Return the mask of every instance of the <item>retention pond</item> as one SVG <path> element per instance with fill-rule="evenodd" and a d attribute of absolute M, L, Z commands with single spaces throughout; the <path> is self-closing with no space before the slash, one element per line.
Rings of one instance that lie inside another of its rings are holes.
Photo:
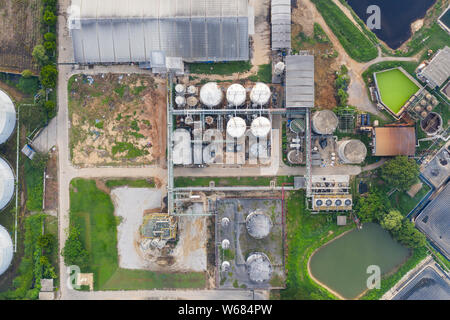
<path fill-rule="evenodd" d="M 360 231 L 356 229 L 329 243 L 320 248 L 314 253 L 310 259 L 310 272 L 315 279 L 325 286 L 347 299 L 352 299 L 356 298 L 367 289 L 367 280 L 374 272 L 368 273 L 368 267 L 374 265 L 380 268 L 381 275 L 391 273 L 407 259 L 409 255 L 409 250 L 394 240 L 388 232 L 375 223 L 366 223 Z"/>

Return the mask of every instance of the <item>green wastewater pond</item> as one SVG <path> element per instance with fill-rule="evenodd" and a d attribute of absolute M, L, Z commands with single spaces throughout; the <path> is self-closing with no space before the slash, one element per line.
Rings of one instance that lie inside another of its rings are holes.
<path fill-rule="evenodd" d="M 310 269 L 313 276 L 319 281 L 342 296 L 347 299 L 353 299 L 357 297 L 367 289 L 367 278 L 373 274 L 367 272 L 367 268 L 372 265 L 376 265 L 380 267 L 381 275 L 392 272 L 408 258 L 410 251 L 393 239 L 389 233 L 376 223 L 366 223 L 361 230 L 353 230 L 339 238 L 325 245 L 315 252 L 310 259 Z"/>

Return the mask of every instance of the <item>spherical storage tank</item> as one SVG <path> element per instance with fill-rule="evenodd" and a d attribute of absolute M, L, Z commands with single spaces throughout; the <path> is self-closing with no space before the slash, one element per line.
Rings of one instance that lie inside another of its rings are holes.
<path fill-rule="evenodd" d="M 312 127 L 314 131 L 318 134 L 323 135 L 328 135 L 333 133 L 336 129 L 338 125 L 338 119 L 335 113 L 329 110 L 322 110 L 313 114 L 312 119 Z"/>
<path fill-rule="evenodd" d="M 242 106 L 245 103 L 246 99 L 246 90 L 242 85 L 238 84 L 232 84 L 227 90 L 226 97 L 229 104 L 236 107 Z"/>
<path fill-rule="evenodd" d="M 13 171 L 9 165 L 4 159 L 0 157 L 0 210 L 6 207 L 12 198 L 14 194 L 14 188 L 15 182 L 14 175 Z"/>
<path fill-rule="evenodd" d="M 228 121 L 227 126 L 227 133 L 230 137 L 235 138 L 240 138 L 245 135 L 246 129 L 246 124 L 245 120 L 239 117 L 233 117 Z"/>
<path fill-rule="evenodd" d="M 250 96 L 252 103 L 259 105 L 266 105 L 269 101 L 271 96 L 271 92 L 269 87 L 265 84 L 258 81 L 251 91 Z"/>
<path fill-rule="evenodd" d="M 213 82 L 208 82 L 210 83 L 207 83 L 201 88 L 200 93 L 200 101 L 205 105 L 208 107 L 216 107 L 222 102 L 223 96 L 222 90 L 218 87 L 217 83 Z"/>
<path fill-rule="evenodd" d="M 254 136 L 260 138 L 267 137 L 271 129 L 271 123 L 269 119 L 265 117 L 259 117 L 255 119 L 254 119 L 251 124 L 251 131 Z"/>
<path fill-rule="evenodd" d="M 338 152 L 339 156 L 343 162 L 348 163 L 352 163 L 357 164 L 363 162 L 367 155 L 367 149 L 364 143 L 359 140 L 349 140 L 343 141 L 338 143 Z"/>
<path fill-rule="evenodd" d="M 7 270 L 11 263 L 13 256 L 13 245 L 12 240 L 8 232 L 4 227 L 0 225 L 0 275 L 1 275 Z"/>
<path fill-rule="evenodd" d="M 250 254 L 246 261 L 247 270 L 249 277 L 252 282 L 258 283 L 262 283 L 270 280 L 273 268 L 269 259 L 266 254 L 260 252 L 257 252 Z"/>
<path fill-rule="evenodd" d="M 247 216 L 246 221 L 246 227 L 248 232 L 253 238 L 258 239 L 262 239 L 268 236 L 271 230 L 273 225 L 271 220 L 269 216 L 265 214 L 262 210 L 256 210 Z"/>
<path fill-rule="evenodd" d="M 16 121 L 16 113 L 14 105 L 10 97 L 4 92 L 0 89 L 0 145 L 6 142 L 13 132 L 15 127 Z"/>

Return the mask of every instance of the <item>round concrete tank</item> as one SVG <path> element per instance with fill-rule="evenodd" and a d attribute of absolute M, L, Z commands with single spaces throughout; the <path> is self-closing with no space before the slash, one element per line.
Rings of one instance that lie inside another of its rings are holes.
<path fill-rule="evenodd" d="M 13 243 L 10 235 L 6 229 L 2 226 L 0 224 L 0 276 L 8 269 L 12 261 L 13 255 Z"/>
<path fill-rule="evenodd" d="M 289 127 L 292 132 L 296 134 L 300 134 L 304 133 L 306 129 L 305 120 L 303 119 L 295 119 L 290 122 Z"/>
<path fill-rule="evenodd" d="M 256 239 L 262 239 L 268 236 L 271 230 L 273 225 L 270 217 L 261 210 L 259 209 L 247 215 L 246 222 L 246 227 L 249 235 Z"/>
<path fill-rule="evenodd" d="M 175 102 L 177 106 L 177 107 L 181 107 L 185 106 L 186 102 L 186 99 L 182 96 L 176 96 L 175 101 Z"/>
<path fill-rule="evenodd" d="M 229 218 L 225 217 L 224 218 L 223 217 L 221 221 L 221 225 L 224 229 L 225 228 L 229 225 L 230 221 Z"/>
<path fill-rule="evenodd" d="M 177 84 L 175 87 L 175 91 L 177 95 L 184 95 L 186 91 L 186 87 L 182 84 Z"/>
<path fill-rule="evenodd" d="M 259 252 L 255 252 L 250 254 L 246 261 L 247 270 L 250 280 L 255 283 L 262 283 L 270 280 L 272 273 L 273 268 L 269 259 L 267 255 L 263 253 Z"/>
<path fill-rule="evenodd" d="M 230 246 L 230 241 L 228 239 L 224 239 L 221 244 L 221 247 L 224 249 L 228 249 Z"/>
<path fill-rule="evenodd" d="M 432 95 L 428 93 L 427 95 L 426 93 L 426 98 L 427 100 L 431 100 L 432 99 Z"/>
<path fill-rule="evenodd" d="M 290 150 L 287 156 L 288 161 L 293 164 L 301 164 L 303 161 L 303 153 L 298 150 Z"/>
<path fill-rule="evenodd" d="M 226 97 L 229 104 L 236 107 L 242 106 L 245 103 L 246 99 L 246 89 L 240 84 L 232 84 L 227 90 Z"/>
<path fill-rule="evenodd" d="M 231 266 L 229 262 L 227 261 L 223 261 L 221 265 L 221 271 L 223 272 L 227 272 L 229 271 Z"/>
<path fill-rule="evenodd" d="M 198 105 L 198 100 L 196 97 L 192 96 L 191 96 L 186 99 L 186 100 L 188 107 L 193 108 Z"/>
<path fill-rule="evenodd" d="M 230 137 L 235 138 L 239 138 L 243 137 L 246 131 L 247 126 L 245 120 L 239 117 L 233 117 L 228 121 L 227 126 L 227 133 Z"/>
<path fill-rule="evenodd" d="M 255 143 L 251 145 L 249 149 L 250 154 L 255 158 L 268 158 L 268 153 L 267 146 L 261 143 Z"/>
<path fill-rule="evenodd" d="M 333 133 L 336 129 L 338 125 L 338 118 L 335 113 L 329 110 L 322 110 L 313 114 L 312 119 L 312 128 L 317 134 L 324 135 L 329 135 Z"/>
<path fill-rule="evenodd" d="M 222 90 L 218 87 L 217 83 L 213 82 L 208 82 L 210 83 L 207 83 L 201 88 L 200 93 L 200 101 L 205 105 L 212 108 L 217 106 L 222 102 L 223 98 L 223 94 Z"/>
<path fill-rule="evenodd" d="M 432 105 L 435 106 L 436 106 L 440 103 L 439 102 L 434 96 L 432 100 Z"/>
<path fill-rule="evenodd" d="M 415 112 L 420 113 L 423 109 L 421 106 L 417 105 L 414 107 Z"/>
<path fill-rule="evenodd" d="M 254 136 L 258 138 L 268 137 L 267 136 L 270 132 L 272 127 L 269 119 L 265 117 L 259 117 L 255 119 L 254 119 L 251 124 L 251 131 Z"/>
<path fill-rule="evenodd" d="M 426 108 L 427 111 L 430 112 L 433 110 L 433 106 L 432 105 L 428 105 Z"/>
<path fill-rule="evenodd" d="M 259 82 L 255 84 L 255 85 L 251 91 L 250 96 L 252 103 L 259 105 L 266 105 L 269 101 L 271 96 L 271 92 L 269 87 L 266 84 Z"/>
<path fill-rule="evenodd" d="M 285 63 L 284 63 L 280 61 L 281 62 L 278 62 L 275 66 L 274 71 L 275 75 L 279 76 L 279 75 L 283 74 L 284 71 L 286 66 Z"/>
<path fill-rule="evenodd" d="M 441 116 L 438 114 L 434 112 L 430 112 L 421 122 L 421 127 L 422 129 L 427 135 L 432 136 L 437 134 L 442 128 L 443 121 Z"/>
<path fill-rule="evenodd" d="M 198 90 L 196 86 L 192 85 L 187 88 L 187 93 L 190 95 L 196 95 L 198 92 Z"/>
<path fill-rule="evenodd" d="M 345 163 L 357 164 L 362 163 L 365 159 L 367 155 L 367 149 L 364 143 L 359 140 L 347 140 L 345 141 L 340 141 L 338 144 L 338 153 L 341 160 Z"/>
<path fill-rule="evenodd" d="M 424 111 L 422 112 L 421 113 L 421 117 L 424 118 L 428 115 L 428 112 Z"/>
<path fill-rule="evenodd" d="M 427 101 L 424 99 L 423 98 L 420 102 L 421 106 L 425 107 L 427 105 Z"/>
<path fill-rule="evenodd" d="M 16 113 L 14 105 L 11 98 L 7 95 L 4 91 L 0 90 L 0 144 L 5 143 L 9 138 L 13 132 L 16 124 Z"/>

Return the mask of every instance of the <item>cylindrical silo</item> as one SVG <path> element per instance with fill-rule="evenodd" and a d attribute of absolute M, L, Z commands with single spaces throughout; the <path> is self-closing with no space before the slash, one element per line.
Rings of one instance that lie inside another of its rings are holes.
<path fill-rule="evenodd" d="M 247 126 L 245 120 L 239 117 L 233 117 L 228 121 L 227 126 L 227 133 L 230 137 L 235 138 L 241 138 L 245 134 Z"/>
<path fill-rule="evenodd" d="M 295 149 L 290 151 L 289 152 L 287 156 L 288 161 L 293 164 L 301 164 L 303 161 L 303 153 L 298 150 Z"/>
<path fill-rule="evenodd" d="M 272 228 L 273 224 L 271 218 L 260 209 L 259 209 L 247 215 L 246 222 L 246 227 L 248 232 L 250 236 L 256 239 L 262 239 L 268 236 Z"/>
<path fill-rule="evenodd" d="M 312 119 L 312 128 L 317 134 L 326 135 L 332 134 L 336 129 L 338 125 L 338 118 L 335 113 L 329 110 L 322 110 L 313 114 Z"/>
<path fill-rule="evenodd" d="M 338 153 L 341 160 L 345 163 L 353 164 L 357 164 L 362 163 L 365 159 L 367 155 L 367 149 L 364 143 L 359 140 L 350 140 L 342 141 L 338 142 Z"/>
<path fill-rule="evenodd" d="M 8 269 L 12 261 L 13 255 L 13 243 L 10 235 L 6 229 L 2 226 L 0 224 L 0 276 Z"/>
<path fill-rule="evenodd" d="M 176 96 L 175 101 L 177 107 L 184 107 L 186 103 L 186 100 L 184 96 Z"/>
<path fill-rule="evenodd" d="M 187 102 L 188 107 L 192 108 L 196 107 L 198 103 L 198 99 L 196 97 L 192 96 L 191 96 L 186 99 L 186 104 Z"/>
<path fill-rule="evenodd" d="M 196 95 L 198 92 L 198 90 L 196 86 L 192 85 L 187 88 L 187 93 L 190 95 Z"/>
<path fill-rule="evenodd" d="M 279 62 L 275 65 L 274 72 L 276 75 L 280 75 L 284 72 L 285 68 L 285 64 L 284 63 L 280 61 L 281 62 Z"/>
<path fill-rule="evenodd" d="M 184 95 L 186 91 L 186 87 L 182 84 L 177 84 L 175 87 L 175 91 L 177 95 Z"/>
<path fill-rule="evenodd" d="M 15 127 L 16 121 L 16 113 L 14 105 L 11 98 L 7 95 L 4 91 L 0 90 L 0 145 L 6 142 L 13 132 Z"/>
<path fill-rule="evenodd" d="M 262 283 L 270 280 L 272 273 L 273 268 L 271 264 L 270 260 L 267 255 L 261 252 L 255 252 L 250 254 L 246 261 L 247 270 L 250 280 L 255 283 Z"/>
<path fill-rule="evenodd" d="M 227 90 L 226 97 L 229 104 L 236 107 L 242 106 L 245 103 L 246 99 L 246 90 L 242 85 L 238 84 L 232 84 Z"/>
<path fill-rule="evenodd" d="M 2 158 L 0 156 L 0 210 L 6 207 L 12 198 L 14 194 L 15 179 L 13 171 L 9 164 Z"/>
<path fill-rule="evenodd" d="M 265 117 L 259 117 L 255 119 L 254 119 L 251 124 L 251 131 L 254 136 L 260 138 L 267 137 L 267 136 L 270 132 L 272 128 L 272 127 L 271 123 L 269 119 Z"/>
<path fill-rule="evenodd" d="M 218 87 L 217 83 L 213 82 L 208 82 L 210 83 L 207 83 L 201 88 L 200 93 L 200 101 L 205 105 L 210 108 L 218 106 L 222 101 L 223 99 L 223 94 L 222 90 Z"/>
<path fill-rule="evenodd" d="M 268 104 L 271 96 L 271 92 L 269 86 L 263 83 L 259 82 L 255 84 L 255 85 L 251 91 L 250 96 L 252 103 L 263 106 L 264 105 Z"/>

